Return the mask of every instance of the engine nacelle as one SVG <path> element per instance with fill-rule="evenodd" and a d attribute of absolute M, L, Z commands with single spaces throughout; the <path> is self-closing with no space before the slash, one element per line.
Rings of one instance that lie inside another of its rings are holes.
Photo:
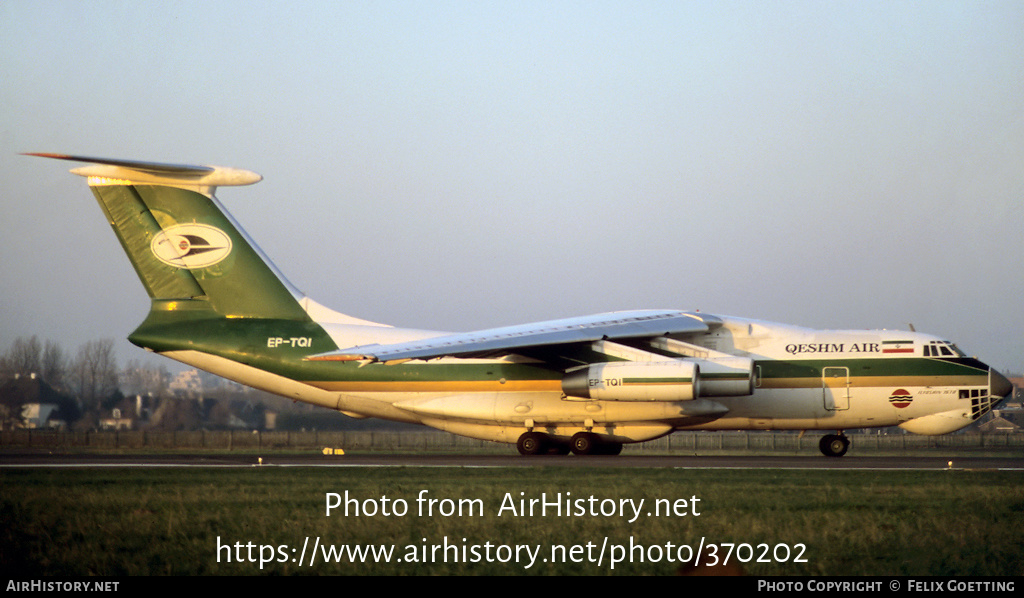
<path fill-rule="evenodd" d="M 699 364 L 701 377 L 700 396 L 709 397 L 744 396 L 753 394 L 756 379 L 753 359 L 745 357 L 718 357 L 720 358 L 703 359 L 695 360 Z"/>
<path fill-rule="evenodd" d="M 635 362 L 615 362 L 594 364 L 566 375 L 562 381 L 562 390 L 568 396 L 588 399 L 622 401 L 685 401 L 700 397 L 701 369 L 696 361 L 682 360 Z"/>

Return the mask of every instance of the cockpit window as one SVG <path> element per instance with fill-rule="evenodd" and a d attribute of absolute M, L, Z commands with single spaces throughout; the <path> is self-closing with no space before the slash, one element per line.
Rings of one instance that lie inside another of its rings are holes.
<path fill-rule="evenodd" d="M 931 341 L 924 346 L 924 357 L 964 357 L 965 355 L 953 344 L 948 341 Z"/>

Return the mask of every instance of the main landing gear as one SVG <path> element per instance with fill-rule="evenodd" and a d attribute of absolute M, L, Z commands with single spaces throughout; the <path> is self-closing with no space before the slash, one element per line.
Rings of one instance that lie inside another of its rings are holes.
<path fill-rule="evenodd" d="M 565 455 L 571 452 L 577 455 L 617 455 L 621 453 L 622 443 L 604 441 L 596 434 L 589 432 L 579 432 L 573 435 L 568 444 L 541 432 L 528 431 L 520 436 L 517 443 L 517 448 L 521 455 L 533 455 L 548 454 Z"/>
<path fill-rule="evenodd" d="M 579 432 L 574 434 L 570 441 L 570 447 L 573 453 L 577 455 L 617 455 L 621 453 L 623 445 L 616 442 L 604 441 L 596 434 L 589 432 Z"/>
<path fill-rule="evenodd" d="M 558 441 L 544 433 L 536 432 L 526 432 L 520 436 L 517 442 L 517 448 L 520 454 L 525 456 L 546 454 L 567 455 L 570 451 L 569 445 Z"/>
<path fill-rule="evenodd" d="M 819 448 L 823 455 L 830 457 L 841 457 L 846 454 L 850 444 L 850 440 L 840 432 L 839 434 L 831 434 L 823 436 L 819 443 Z"/>

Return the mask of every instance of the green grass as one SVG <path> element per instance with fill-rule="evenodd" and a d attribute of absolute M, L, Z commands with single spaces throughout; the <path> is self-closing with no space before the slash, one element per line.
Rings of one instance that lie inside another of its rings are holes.
<path fill-rule="evenodd" d="M 25 576 L 70 575 L 432 574 L 674 574 L 681 564 L 668 561 L 664 546 L 730 543 L 751 545 L 730 557 L 745 573 L 760 575 L 1014 575 L 1024 574 L 1024 494 L 1020 472 L 963 471 L 899 472 L 833 471 L 525 468 L 262 468 L 242 469 L 0 469 L 0 568 Z M 475 562 L 451 562 L 411 563 L 407 548 L 442 543 L 445 537 L 459 547 L 491 545 L 540 545 L 542 561 L 555 545 L 580 546 L 578 557 L 597 556 L 602 544 L 660 546 L 644 553 L 645 562 L 619 563 L 612 570 L 607 550 L 600 566 L 593 562 L 539 562 L 527 570 L 523 564 Z M 635 523 L 619 516 L 497 516 L 506 492 L 518 500 L 522 491 L 528 499 L 570 493 L 569 498 L 645 499 L 643 514 Z M 315 537 L 325 544 L 392 544 L 402 563 L 318 563 L 312 567 L 295 563 L 308 536 L 310 555 Z M 383 496 L 408 502 L 405 516 L 345 516 L 340 508 L 325 516 L 325 495 L 346 493 L 379 508 Z M 419 517 L 416 500 L 422 489 L 433 499 L 478 499 L 484 515 Z M 698 515 L 647 517 L 653 499 L 688 499 L 699 496 Z M 806 545 L 806 563 L 786 562 L 757 563 L 761 543 L 768 547 Z"/>

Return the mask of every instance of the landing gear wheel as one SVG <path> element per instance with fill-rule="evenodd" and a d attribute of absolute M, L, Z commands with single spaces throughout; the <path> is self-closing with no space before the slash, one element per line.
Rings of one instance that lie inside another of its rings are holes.
<path fill-rule="evenodd" d="M 520 454 L 525 456 L 541 454 L 547 449 L 547 438 L 543 433 L 537 432 L 525 432 L 519 438 L 517 442 L 517 448 Z"/>
<path fill-rule="evenodd" d="M 823 455 L 830 457 L 841 457 L 846 454 L 850 444 L 849 439 L 843 435 L 830 434 L 822 437 L 819 443 L 819 448 Z"/>
<path fill-rule="evenodd" d="M 623 445 L 622 443 L 614 442 L 609 442 L 602 445 L 599 450 L 599 454 L 613 456 L 618 455 L 622 452 Z"/>
<path fill-rule="evenodd" d="M 571 451 L 576 455 L 587 455 L 596 453 L 600 442 L 598 438 L 595 434 L 588 432 L 578 432 L 571 437 L 570 444 Z"/>

